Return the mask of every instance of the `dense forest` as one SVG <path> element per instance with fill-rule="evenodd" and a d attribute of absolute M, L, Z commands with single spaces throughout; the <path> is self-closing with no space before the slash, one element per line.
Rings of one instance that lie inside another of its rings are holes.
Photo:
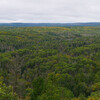
<path fill-rule="evenodd" d="M 79 26 L 81 27 L 0 27 L 0 100 L 100 100 L 100 27 L 83 27 Z"/>

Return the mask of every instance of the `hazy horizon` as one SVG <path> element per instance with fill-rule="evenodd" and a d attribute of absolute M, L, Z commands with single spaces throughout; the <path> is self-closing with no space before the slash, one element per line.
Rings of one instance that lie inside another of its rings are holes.
<path fill-rule="evenodd" d="M 83 23 L 81 24 L 90 23 L 100 23 L 99 20 L 98 22 L 0 22 L 0 24 L 14 24 L 15 23 L 15 24 L 19 23 L 24 24 L 24 23 L 29 24 L 27 23 L 32 24 L 47 24 L 45 23 L 50 24 L 78 24 Z"/>

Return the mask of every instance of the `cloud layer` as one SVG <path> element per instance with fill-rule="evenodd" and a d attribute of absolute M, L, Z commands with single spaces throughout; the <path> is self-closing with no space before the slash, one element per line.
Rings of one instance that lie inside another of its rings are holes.
<path fill-rule="evenodd" d="M 100 22 L 100 0 L 0 0 L 0 21 L 1 23 L 6 22 L 23 22 L 40 23 L 62 23 L 79 22 Z"/>

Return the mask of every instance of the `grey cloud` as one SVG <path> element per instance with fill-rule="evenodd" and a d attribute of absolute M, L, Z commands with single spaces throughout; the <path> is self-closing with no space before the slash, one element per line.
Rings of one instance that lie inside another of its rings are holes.
<path fill-rule="evenodd" d="M 35 23 L 40 22 L 44 23 L 48 22 L 53 23 L 58 23 L 63 22 L 61 23 L 74 22 L 93 22 L 100 21 L 100 17 L 99 19 L 100 13 L 100 1 L 98 0 L 0 0 L 0 22 L 31 22 Z"/>

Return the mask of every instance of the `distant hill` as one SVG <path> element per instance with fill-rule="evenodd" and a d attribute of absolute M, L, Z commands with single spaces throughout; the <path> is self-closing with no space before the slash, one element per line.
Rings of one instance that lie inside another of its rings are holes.
<path fill-rule="evenodd" d="M 34 27 L 37 26 L 35 27 L 40 26 L 55 27 L 62 27 L 75 26 L 100 26 L 100 22 L 91 22 L 89 23 L 0 23 L 0 26 L 7 26 L 20 27 Z"/>

